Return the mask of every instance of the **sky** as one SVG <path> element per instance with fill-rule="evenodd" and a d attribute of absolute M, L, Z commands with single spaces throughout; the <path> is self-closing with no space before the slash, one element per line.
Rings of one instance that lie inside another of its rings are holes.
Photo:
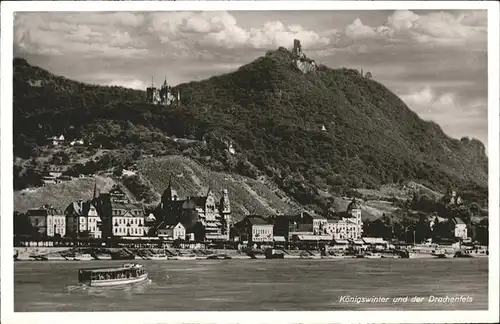
<path fill-rule="evenodd" d="M 404 100 L 406 104 L 422 118 L 438 123 L 448 135 L 457 138 L 466 136 L 478 139 L 487 146 L 487 10 L 437 11 L 402 10 L 396 11 L 371 10 L 367 11 L 310 11 L 152 12 L 81 12 L 16 13 L 14 21 L 14 56 L 26 58 L 30 64 L 37 65 L 55 74 L 85 82 L 142 89 L 151 84 L 153 76 L 157 86 L 166 78 L 171 85 L 207 78 L 214 75 L 230 72 L 264 54 L 268 50 L 282 46 L 291 49 L 295 38 L 301 40 L 303 50 L 307 56 L 332 68 L 348 67 L 371 72 L 375 80 L 382 83 Z"/>

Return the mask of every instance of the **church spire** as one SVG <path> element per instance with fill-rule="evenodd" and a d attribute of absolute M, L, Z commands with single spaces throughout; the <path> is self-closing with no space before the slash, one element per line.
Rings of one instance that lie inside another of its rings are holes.
<path fill-rule="evenodd" d="M 93 193 L 93 199 L 96 199 L 97 197 L 97 180 L 95 180 L 94 188 Z"/>

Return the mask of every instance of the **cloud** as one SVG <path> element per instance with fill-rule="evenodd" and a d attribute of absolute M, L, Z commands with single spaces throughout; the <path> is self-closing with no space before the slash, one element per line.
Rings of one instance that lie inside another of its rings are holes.
<path fill-rule="evenodd" d="M 449 136 L 459 138 L 465 136 L 472 136 L 482 141 L 487 144 L 487 113 L 487 104 L 484 99 L 462 100 L 453 92 L 438 93 L 427 86 L 406 94 L 400 96 L 402 100 L 423 119 L 437 122 Z"/>
<path fill-rule="evenodd" d="M 140 46 L 145 44 L 139 39 L 133 39 L 128 31 L 117 29 L 116 26 L 134 26 L 141 20 L 134 15 L 127 15 L 127 13 L 97 14 L 92 13 L 87 15 L 80 13 L 67 16 L 50 13 L 26 13 L 21 15 L 17 15 L 14 22 L 14 45 L 17 52 L 39 55 L 74 55 L 108 57 L 119 57 L 130 58 L 147 56 L 148 52 L 146 48 Z M 72 24 L 71 19 L 76 19 Z M 135 21 L 132 17 L 136 17 Z M 83 24 L 73 23 L 78 22 Z"/>
<path fill-rule="evenodd" d="M 353 39 L 368 38 L 373 37 L 377 35 L 376 31 L 371 27 L 363 24 L 361 20 L 358 17 L 354 22 L 346 27 L 345 31 L 345 35 L 350 38 Z"/>
<path fill-rule="evenodd" d="M 396 44 L 399 43 L 417 43 L 424 46 L 433 46 L 437 43 L 443 46 L 453 46 L 474 43 L 486 43 L 487 37 L 487 18 L 486 11 L 477 11 L 464 13 L 436 12 L 420 15 L 408 10 L 400 10 L 392 13 L 387 19 L 384 24 L 377 26 L 364 25 L 360 18 L 356 19 L 343 30 L 338 32 L 336 39 L 335 46 L 340 48 L 350 46 L 355 42 L 368 42 L 376 40 L 378 45 L 388 43 Z"/>
<path fill-rule="evenodd" d="M 165 76 L 171 84 L 203 79 L 215 75 L 228 72 L 261 56 L 269 49 L 276 49 L 281 46 L 292 48 L 294 38 L 300 39 L 306 55 L 332 68 L 349 67 L 372 72 L 374 79 L 402 97 L 421 117 L 439 123 L 447 133 L 453 136 L 470 135 L 487 142 L 487 11 L 439 11 L 398 10 L 394 11 L 359 11 L 303 12 L 285 11 L 185 12 L 89 12 L 17 13 L 14 22 L 14 54 L 24 56 L 31 63 L 42 67 L 52 72 L 82 81 L 108 85 L 113 84 L 140 89 L 150 84 L 152 75 L 157 81 Z"/>
<path fill-rule="evenodd" d="M 71 13 L 64 16 L 62 20 L 68 24 L 87 25 L 102 25 L 107 26 L 111 25 L 116 26 L 137 27 L 143 24 L 145 19 L 143 14 L 139 13 L 125 12 L 113 12 L 109 13 L 103 12 L 81 12 L 79 13 Z M 54 14 L 58 17 L 60 15 Z"/>
<path fill-rule="evenodd" d="M 139 80 L 135 79 L 136 80 L 114 80 L 107 82 L 107 85 L 114 86 L 118 86 L 139 90 L 143 90 L 148 86 L 150 86 L 149 84 L 147 85 L 146 84 L 143 80 Z"/>
<path fill-rule="evenodd" d="M 269 21 L 259 27 L 246 29 L 239 25 L 234 17 L 226 12 L 177 12 L 173 13 L 159 13 L 151 15 L 149 31 L 157 34 L 162 43 L 173 42 L 174 45 L 180 39 L 204 48 L 223 48 L 230 49 L 241 48 L 270 49 L 293 44 L 293 39 L 297 38 L 301 39 L 303 45 L 311 48 L 324 47 L 330 43 L 330 38 L 304 28 L 298 24 L 286 25 L 279 21 Z"/>

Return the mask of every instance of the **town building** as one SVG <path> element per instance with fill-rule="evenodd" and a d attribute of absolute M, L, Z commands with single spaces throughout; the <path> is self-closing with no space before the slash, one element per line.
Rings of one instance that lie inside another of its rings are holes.
<path fill-rule="evenodd" d="M 42 176 L 41 180 L 43 184 L 43 186 L 46 186 L 52 184 L 60 183 L 60 181 L 56 178 L 55 177 L 46 175 L 47 176 Z"/>
<path fill-rule="evenodd" d="M 185 240 L 186 238 L 186 230 L 185 226 L 181 223 L 180 222 L 175 225 L 165 225 L 160 227 L 157 231 L 157 236 L 169 240 L 177 240 L 175 239 Z"/>
<path fill-rule="evenodd" d="M 434 230 L 436 224 L 447 221 L 447 219 L 442 217 L 436 216 L 434 218 L 433 216 L 429 222 L 429 226 L 431 230 Z"/>
<path fill-rule="evenodd" d="M 66 219 L 63 213 L 49 205 L 44 206 L 39 208 L 29 209 L 27 212 L 27 216 L 32 226 L 39 234 L 48 236 L 49 237 L 53 237 L 59 234 L 62 238 L 66 233 Z"/>
<path fill-rule="evenodd" d="M 54 146 L 58 146 L 63 144 L 65 143 L 65 139 L 64 135 L 60 135 L 58 136 L 54 136 L 47 138 L 47 141 Z"/>
<path fill-rule="evenodd" d="M 92 203 L 91 201 L 86 201 L 78 200 L 80 201 L 73 202 L 68 205 L 64 212 L 66 219 L 66 230 L 67 236 L 74 237 L 78 237 L 87 236 L 91 238 L 102 238 L 101 225 L 102 227 L 102 221 L 98 214 L 96 207 Z"/>
<path fill-rule="evenodd" d="M 455 238 L 464 239 L 468 238 L 467 233 L 467 227 L 465 223 L 459 218 L 457 217 L 455 217 L 451 219 L 451 223 L 454 227 L 454 234 Z"/>
<path fill-rule="evenodd" d="M 370 246 L 362 239 L 360 238 L 356 238 L 358 239 L 350 240 L 352 249 L 359 252 L 360 251 L 364 251 L 368 250 Z"/>
<path fill-rule="evenodd" d="M 221 197 L 218 201 L 212 189 L 209 189 L 205 195 L 195 196 L 189 196 L 182 198 L 179 196 L 177 191 L 173 189 L 171 181 L 162 196 L 161 203 L 158 209 L 159 217 L 157 217 L 158 222 L 171 225 L 181 223 L 185 226 L 187 233 L 192 233 L 197 224 L 203 228 L 204 235 L 204 239 L 213 241 L 217 240 L 221 241 L 225 240 L 229 240 L 230 227 L 232 223 L 230 202 L 227 190 L 222 190 Z"/>
<path fill-rule="evenodd" d="M 431 229 L 435 234 L 440 239 L 444 237 L 453 237 L 457 239 L 463 240 L 468 238 L 467 225 L 459 217 L 455 217 L 447 219 L 442 217 L 437 216 L 433 217 L 429 223 Z M 437 227 L 438 224 L 443 224 L 444 226 Z"/>
<path fill-rule="evenodd" d="M 83 139 L 74 139 L 74 140 L 70 142 L 70 146 L 83 146 L 85 144 Z"/>
<path fill-rule="evenodd" d="M 322 235 L 326 234 L 326 228 L 328 221 L 325 217 L 318 215 L 313 212 L 304 211 L 297 214 L 289 215 L 281 215 L 273 217 L 274 231 L 274 236 L 282 236 L 288 238 L 294 235 Z"/>
<path fill-rule="evenodd" d="M 147 236 L 155 236 L 154 229 L 155 231 L 155 226 L 157 222 L 156 223 L 156 218 L 153 213 L 150 213 L 145 219 L 145 229 L 144 229 Z"/>
<path fill-rule="evenodd" d="M 287 241 L 305 248 L 312 246 L 325 245 L 330 243 L 332 239 L 332 235 L 327 232 L 328 220 L 322 216 L 308 211 L 304 211 L 297 214 L 291 215 L 282 215 L 273 217 L 274 229 L 274 237 L 284 237 Z"/>
<path fill-rule="evenodd" d="M 462 200 L 460 196 L 458 196 L 456 191 L 454 190 L 449 194 L 448 199 L 448 204 L 453 205 L 460 205 L 462 202 Z"/>
<path fill-rule="evenodd" d="M 235 224 L 235 228 L 239 236 L 242 241 L 248 241 L 248 243 L 267 243 L 271 244 L 273 241 L 273 225 L 271 221 L 267 219 L 262 216 L 254 215 L 249 215 L 239 222 Z"/>
<path fill-rule="evenodd" d="M 97 210 L 102 220 L 102 233 L 103 237 L 138 237 L 146 235 L 146 218 L 143 204 L 138 202 L 132 202 L 120 188 L 119 186 L 115 185 L 110 191 L 109 193 L 101 193 L 98 197 L 94 198 L 93 203 Z"/>
<path fill-rule="evenodd" d="M 321 235 L 328 234 L 327 232 L 327 228 L 328 220 L 324 217 L 323 216 L 313 213 L 311 214 L 313 229 L 313 234 L 317 235 Z"/>
<path fill-rule="evenodd" d="M 363 224 L 361 217 L 361 207 L 359 203 L 354 198 L 350 204 L 349 204 L 345 213 L 341 213 L 341 219 L 335 220 L 328 220 L 326 232 L 327 233 L 333 236 L 334 239 L 354 239 L 361 238 L 363 230 L 362 229 Z"/>
<path fill-rule="evenodd" d="M 336 251 L 343 252 L 347 251 L 350 245 L 349 241 L 345 239 L 333 239 L 331 243 L 331 247 L 330 250 Z"/>
<path fill-rule="evenodd" d="M 388 248 L 388 242 L 384 241 L 383 238 L 377 237 L 364 237 L 362 238 L 364 242 L 370 249 L 375 250 L 384 250 Z"/>

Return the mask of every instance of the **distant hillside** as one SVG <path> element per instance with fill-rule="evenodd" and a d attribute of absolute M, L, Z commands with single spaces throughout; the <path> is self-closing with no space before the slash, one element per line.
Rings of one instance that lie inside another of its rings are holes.
<path fill-rule="evenodd" d="M 91 86 L 54 76 L 21 60 L 14 60 L 14 155 L 27 159 L 37 155 L 37 147 L 44 144 L 47 136 L 63 132 L 68 137 L 84 137 L 106 149 L 138 150 L 144 154 L 189 156 L 215 171 L 244 175 L 255 179 L 264 175 L 301 205 L 327 211 L 335 201 L 321 194 L 323 191 L 339 196 L 353 188 L 376 189 L 385 184 L 415 181 L 434 191 L 445 192 L 450 188 L 478 193 L 482 206 L 487 198 L 488 162 L 483 144 L 476 140 L 449 138 L 436 123 L 423 121 L 394 94 L 378 82 L 364 77 L 356 70 L 320 67 L 305 75 L 295 66 L 291 52 L 281 48 L 265 55 L 231 73 L 180 85 L 184 100 L 178 108 L 144 104 L 144 92 L 114 87 Z M 172 136 L 199 140 L 183 146 L 172 140 Z M 228 142 L 233 144 L 236 154 L 228 154 Z M 158 179 L 150 177 L 152 184 Z"/>
<path fill-rule="evenodd" d="M 270 188 L 268 184 L 250 178 L 228 173 L 210 171 L 201 165 L 188 158 L 180 156 L 171 156 L 162 158 L 143 159 L 138 162 L 138 169 L 142 176 L 150 182 L 155 190 L 161 194 L 167 188 L 170 178 L 172 179 L 172 187 L 176 190 L 180 197 L 183 197 L 206 194 L 210 187 L 219 200 L 222 189 L 228 189 L 233 216 L 237 220 L 241 219 L 247 214 L 273 215 L 277 213 L 289 213 L 299 210 L 301 206 L 290 200 L 279 188 Z"/>
<path fill-rule="evenodd" d="M 109 178 L 99 176 L 95 178 L 89 178 L 77 179 L 70 181 L 57 184 L 52 184 L 45 187 L 32 188 L 14 192 L 14 210 L 21 212 L 26 212 L 28 209 L 40 207 L 46 204 L 52 205 L 56 208 L 63 210 L 72 202 L 80 199 L 85 200 L 92 199 L 95 181 L 97 180 L 97 184 L 99 192 L 108 192 L 109 190 L 116 182 Z"/>

